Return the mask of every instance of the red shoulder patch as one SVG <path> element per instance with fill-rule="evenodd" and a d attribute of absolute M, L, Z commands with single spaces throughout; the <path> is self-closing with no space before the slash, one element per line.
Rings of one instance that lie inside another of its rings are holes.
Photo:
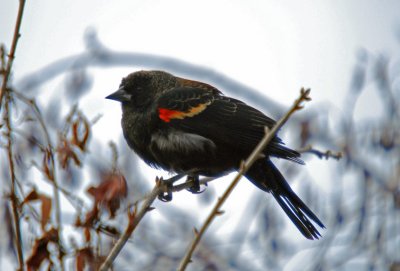
<path fill-rule="evenodd" d="M 184 115 L 184 112 L 174 110 L 170 110 L 165 108 L 160 108 L 158 109 L 159 113 L 159 118 L 165 122 L 170 122 L 170 120 L 175 118 L 179 118 L 180 115 Z"/>
<path fill-rule="evenodd" d="M 171 119 L 183 119 L 187 117 L 192 117 L 204 111 L 211 102 L 207 102 L 191 108 L 186 112 L 179 111 L 167 109 L 165 108 L 159 108 L 158 110 L 159 114 L 159 118 L 165 122 L 170 122 Z"/>

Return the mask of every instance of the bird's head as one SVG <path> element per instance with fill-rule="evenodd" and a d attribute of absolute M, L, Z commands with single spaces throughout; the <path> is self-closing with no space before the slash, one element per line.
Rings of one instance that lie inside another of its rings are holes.
<path fill-rule="evenodd" d="M 118 90 L 105 98 L 115 100 L 120 102 L 124 105 L 130 105 L 139 108 L 145 107 L 152 103 L 160 94 L 176 85 L 176 77 L 168 73 L 161 71 L 138 71 L 128 75 L 127 77 L 123 78 Z"/>

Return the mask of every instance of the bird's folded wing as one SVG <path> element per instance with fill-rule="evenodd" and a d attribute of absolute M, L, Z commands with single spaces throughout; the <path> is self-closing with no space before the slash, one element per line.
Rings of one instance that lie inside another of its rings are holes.
<path fill-rule="evenodd" d="M 213 89 L 209 89 L 194 87 L 178 87 L 165 92 L 162 96 L 158 98 L 154 114 L 159 121 L 159 125 L 166 125 L 181 131 L 200 135 L 211 140 L 217 145 L 222 144 L 235 147 L 249 153 L 257 145 L 264 135 L 264 126 L 271 128 L 276 122 L 258 110 L 238 100 L 221 95 Z M 298 153 L 282 145 L 282 141 L 276 136 L 267 149 L 267 153 L 278 157 L 301 162 Z"/>

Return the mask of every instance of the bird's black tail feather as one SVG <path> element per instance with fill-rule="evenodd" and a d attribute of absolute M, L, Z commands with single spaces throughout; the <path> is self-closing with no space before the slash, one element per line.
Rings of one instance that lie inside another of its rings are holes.
<path fill-rule="evenodd" d="M 278 203 L 302 234 L 309 239 L 318 239 L 321 235 L 312 223 L 310 219 L 322 228 L 326 228 L 318 218 L 304 203 L 294 192 L 286 181 L 284 177 L 270 160 L 259 159 L 246 174 L 246 177 L 261 189 L 272 194 Z"/>

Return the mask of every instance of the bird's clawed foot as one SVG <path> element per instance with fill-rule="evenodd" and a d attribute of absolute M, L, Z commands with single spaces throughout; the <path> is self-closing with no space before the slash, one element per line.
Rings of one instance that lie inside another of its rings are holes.
<path fill-rule="evenodd" d="M 158 195 L 158 199 L 164 202 L 168 202 L 172 200 L 172 192 L 173 184 L 184 176 L 184 174 L 178 174 L 166 180 L 161 180 L 166 187 L 167 187 L 166 191 L 163 192 Z M 197 175 L 188 175 L 187 178 L 186 182 L 193 182 L 193 183 L 187 190 L 192 193 L 195 194 L 199 194 L 205 191 L 201 190 L 200 187 L 199 176 Z"/>
<path fill-rule="evenodd" d="M 203 192 L 204 192 L 204 190 L 200 190 L 200 188 L 199 175 L 188 175 L 187 178 L 186 182 L 192 182 L 193 180 L 193 185 L 191 187 L 187 189 L 188 191 L 194 194 L 199 194 Z"/>
<path fill-rule="evenodd" d="M 172 201 L 172 193 L 170 188 L 172 188 L 172 184 L 167 184 L 167 192 L 162 192 L 158 195 L 158 199 L 164 202 L 168 202 Z"/>
<path fill-rule="evenodd" d="M 161 180 L 166 186 L 167 187 L 167 191 L 165 192 L 163 192 L 158 195 L 158 199 L 164 202 L 168 202 L 172 200 L 172 192 L 171 190 L 173 186 L 173 183 L 180 179 L 185 175 L 182 174 L 178 174 L 166 180 Z"/>

